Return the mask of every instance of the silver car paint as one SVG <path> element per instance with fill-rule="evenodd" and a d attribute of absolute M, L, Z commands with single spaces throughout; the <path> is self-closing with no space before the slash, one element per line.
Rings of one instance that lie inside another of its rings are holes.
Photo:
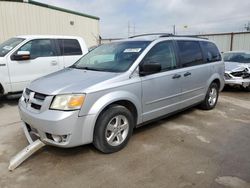
<path fill-rule="evenodd" d="M 139 124 L 171 112 L 182 109 L 189 106 L 202 101 L 204 99 L 209 86 L 214 79 L 220 79 L 220 91 L 224 86 L 224 81 L 223 77 L 224 71 L 224 65 L 223 61 L 174 70 L 141 77 L 138 75 L 138 65 L 147 53 L 156 43 L 167 40 L 172 40 L 172 38 L 161 38 L 152 42 L 144 51 L 133 64 L 128 71 L 121 73 L 111 73 L 97 72 L 86 70 L 77 70 L 67 69 L 42 78 L 32 82 L 28 88 L 33 91 L 50 95 L 40 111 L 36 111 L 27 107 L 24 101 L 24 97 L 21 98 L 19 103 L 20 113 L 22 120 L 38 130 L 39 134 L 44 142 L 60 147 L 71 147 L 84 144 L 91 143 L 93 138 L 95 123 L 102 110 L 110 104 L 117 101 L 124 100 L 131 102 L 135 106 L 138 115 L 137 124 Z M 80 111 L 67 112 L 61 111 L 50 110 L 49 107 L 54 95 L 66 93 L 86 93 L 85 101 Z M 45 132 L 58 135 L 70 135 L 66 143 L 60 144 L 54 142 L 46 138 Z M 176 73 L 181 74 L 181 78 L 175 80 L 171 78 Z M 186 71 L 191 72 L 191 76 L 187 79 L 183 76 Z M 187 38 L 174 38 L 175 40 L 195 40 Z M 203 39 L 194 39 L 198 41 Z"/>
<path fill-rule="evenodd" d="M 77 69 L 67 68 L 62 70 L 48 75 L 34 81 L 29 85 L 30 90 L 38 91 L 42 90 L 43 94 L 54 95 L 68 93 L 80 93 L 84 92 L 85 89 L 91 86 L 101 82 L 109 79 L 119 74 L 115 73 L 103 72 L 89 71 Z"/>

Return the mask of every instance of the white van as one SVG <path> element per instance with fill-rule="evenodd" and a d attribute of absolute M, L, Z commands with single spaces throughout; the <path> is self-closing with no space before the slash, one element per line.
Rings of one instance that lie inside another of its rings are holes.
<path fill-rule="evenodd" d="M 10 39 L 0 44 L 0 95 L 15 94 L 23 90 L 27 86 L 29 82 L 35 79 L 48 74 L 70 66 L 88 52 L 84 39 L 77 37 L 68 36 L 32 35 L 27 36 L 18 36 Z"/>

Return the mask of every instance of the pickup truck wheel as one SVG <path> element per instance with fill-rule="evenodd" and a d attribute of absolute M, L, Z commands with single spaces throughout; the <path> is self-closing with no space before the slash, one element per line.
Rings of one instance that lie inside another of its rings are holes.
<path fill-rule="evenodd" d="M 206 96 L 204 100 L 200 105 L 201 109 L 208 110 L 209 110 L 213 109 L 216 105 L 218 100 L 219 92 L 218 86 L 217 84 L 213 82 L 210 86 L 207 92 Z"/>
<path fill-rule="evenodd" d="M 111 153 L 116 152 L 120 150 L 126 146 L 132 134 L 134 126 L 134 120 L 133 116 L 129 110 L 123 106 L 117 105 L 115 105 L 110 107 L 99 116 L 95 127 L 94 135 L 94 139 L 93 143 L 95 147 L 99 150 L 104 153 Z"/>

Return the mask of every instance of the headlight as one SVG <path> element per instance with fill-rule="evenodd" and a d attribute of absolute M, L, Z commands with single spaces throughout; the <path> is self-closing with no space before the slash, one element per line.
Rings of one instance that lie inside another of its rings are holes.
<path fill-rule="evenodd" d="M 75 110 L 80 109 L 84 102 L 85 96 L 84 94 L 69 94 L 67 95 L 58 95 L 54 97 L 52 104 L 51 103 L 50 109 L 57 110 L 67 110 L 67 111 L 71 110 Z"/>

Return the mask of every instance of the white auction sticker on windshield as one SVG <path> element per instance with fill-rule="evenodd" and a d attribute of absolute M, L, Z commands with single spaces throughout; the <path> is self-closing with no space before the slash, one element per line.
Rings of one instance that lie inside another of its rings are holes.
<path fill-rule="evenodd" d="M 5 50 L 9 50 L 7 51 L 12 50 L 13 47 L 9 46 L 4 46 L 3 49 Z"/>
<path fill-rule="evenodd" d="M 129 49 L 125 49 L 124 52 L 125 53 L 137 53 L 141 51 L 141 48 L 127 48 Z"/>

